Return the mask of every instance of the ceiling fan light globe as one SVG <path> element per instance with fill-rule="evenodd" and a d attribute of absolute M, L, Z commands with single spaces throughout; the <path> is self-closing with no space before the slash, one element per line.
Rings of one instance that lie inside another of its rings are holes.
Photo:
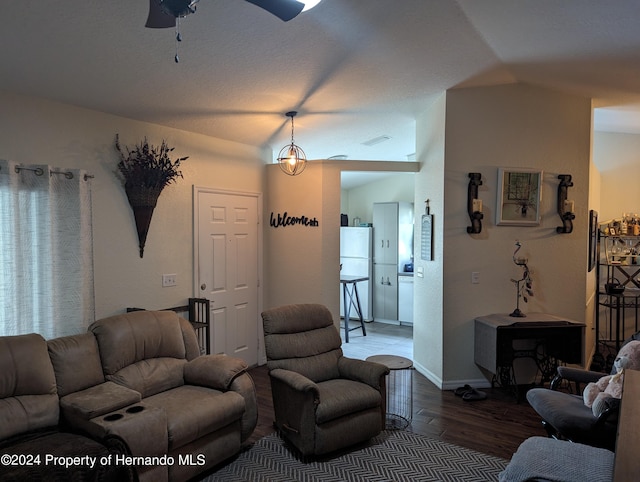
<path fill-rule="evenodd" d="M 309 10 L 316 6 L 322 0 L 298 0 L 305 4 L 304 9 L 303 7 L 302 12 L 308 11 Z"/>
<path fill-rule="evenodd" d="M 176 17 L 184 17 L 191 13 L 195 13 L 196 8 L 196 4 L 200 0 L 159 0 L 160 6 L 163 11 L 168 15 Z"/>

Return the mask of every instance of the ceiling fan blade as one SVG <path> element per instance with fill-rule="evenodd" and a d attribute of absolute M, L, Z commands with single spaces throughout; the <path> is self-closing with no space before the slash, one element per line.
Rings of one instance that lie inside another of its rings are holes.
<path fill-rule="evenodd" d="M 288 21 L 294 18 L 301 12 L 305 5 L 304 3 L 294 0 L 246 0 L 246 1 L 260 7 L 284 21 Z"/>
<path fill-rule="evenodd" d="M 168 14 L 163 10 L 159 1 L 157 0 L 149 0 L 149 12 L 145 27 L 150 28 L 170 28 L 176 26 L 176 17 Z"/>

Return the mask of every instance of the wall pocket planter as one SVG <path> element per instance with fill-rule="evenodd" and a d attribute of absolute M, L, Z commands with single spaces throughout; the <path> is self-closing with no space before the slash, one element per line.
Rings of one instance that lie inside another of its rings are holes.
<path fill-rule="evenodd" d="M 150 222 L 159 197 L 163 189 L 183 174 L 179 169 L 180 163 L 189 157 L 183 157 L 172 161 L 168 154 L 175 148 L 169 148 L 164 140 L 159 147 L 154 146 L 149 144 L 146 138 L 132 149 L 125 147 L 124 152 L 120 145 L 118 135 L 116 135 L 115 145 L 120 155 L 118 170 L 123 182 L 126 194 L 134 215 L 139 242 L 139 256 L 143 257 Z"/>

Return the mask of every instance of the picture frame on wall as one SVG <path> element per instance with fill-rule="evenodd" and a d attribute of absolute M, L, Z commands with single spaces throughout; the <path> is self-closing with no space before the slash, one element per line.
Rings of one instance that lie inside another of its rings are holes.
<path fill-rule="evenodd" d="M 541 198 L 543 171 L 538 169 L 516 168 L 499 168 L 498 173 L 497 220 L 497 225 L 530 226 L 538 226 L 541 221 Z"/>

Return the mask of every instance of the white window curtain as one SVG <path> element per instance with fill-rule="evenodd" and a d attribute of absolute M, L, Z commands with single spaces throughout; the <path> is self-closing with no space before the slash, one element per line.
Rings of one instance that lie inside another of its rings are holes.
<path fill-rule="evenodd" d="M 0 159 L 0 335 L 15 335 L 35 332 L 47 339 L 83 332 L 94 319 L 93 247 L 91 201 L 91 176 L 81 170 L 61 169 L 44 165 L 24 165 Z"/>

